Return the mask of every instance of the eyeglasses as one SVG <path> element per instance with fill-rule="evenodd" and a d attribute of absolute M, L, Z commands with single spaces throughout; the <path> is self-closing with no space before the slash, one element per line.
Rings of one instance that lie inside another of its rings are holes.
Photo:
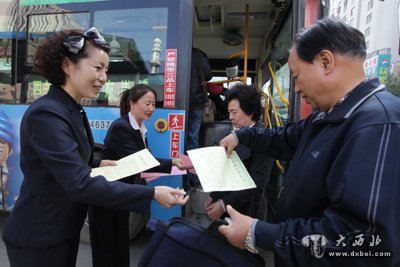
<path fill-rule="evenodd" d="M 84 46 L 85 39 L 90 39 L 101 46 L 109 48 L 108 44 L 104 38 L 98 31 L 95 27 L 93 27 L 88 30 L 81 36 L 70 36 L 62 43 L 68 50 L 71 54 L 76 55 L 81 51 Z"/>

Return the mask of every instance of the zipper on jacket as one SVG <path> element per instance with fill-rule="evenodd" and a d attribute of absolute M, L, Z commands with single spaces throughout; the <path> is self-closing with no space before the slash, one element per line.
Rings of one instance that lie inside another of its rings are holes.
<path fill-rule="evenodd" d="M 279 190 L 279 192 L 277 198 L 278 200 L 280 198 L 281 194 L 284 189 L 284 186 L 281 186 Z"/>

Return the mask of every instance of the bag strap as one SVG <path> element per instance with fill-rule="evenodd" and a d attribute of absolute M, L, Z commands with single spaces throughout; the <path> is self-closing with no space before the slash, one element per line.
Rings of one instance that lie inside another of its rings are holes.
<path fill-rule="evenodd" d="M 170 219 L 169 224 L 165 227 L 167 228 L 174 224 L 178 223 L 179 224 L 184 224 L 190 226 L 190 227 L 198 230 L 198 231 L 211 234 L 212 237 L 221 241 L 227 241 L 225 237 L 220 233 L 219 234 L 218 227 L 221 225 L 228 225 L 227 221 L 221 219 L 217 220 L 213 220 L 207 228 L 204 228 L 198 225 L 193 223 L 186 219 L 182 217 L 174 217 Z"/>
<path fill-rule="evenodd" d="M 207 90 L 208 92 L 207 86 L 207 82 L 205 79 L 205 73 L 203 64 L 202 59 L 200 55 L 200 50 L 196 49 L 195 49 L 197 61 L 198 61 L 200 74 L 201 82 L 201 83 L 203 90 L 204 97 L 206 102 L 208 101 L 208 97 Z"/>

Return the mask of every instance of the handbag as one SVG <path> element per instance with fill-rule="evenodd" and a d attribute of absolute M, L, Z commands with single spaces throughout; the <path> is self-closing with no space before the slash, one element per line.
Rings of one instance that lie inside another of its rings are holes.
<path fill-rule="evenodd" d="M 222 220 L 213 221 L 209 227 L 205 228 L 196 225 L 181 217 L 175 217 L 170 220 L 169 224 L 165 224 L 159 220 L 151 220 L 147 226 L 154 231 L 140 260 L 138 267 L 202 267 L 265 267 L 264 259 L 260 256 L 235 247 L 230 244 L 223 235 L 218 232 L 218 226 L 224 223 Z"/>
<path fill-rule="evenodd" d="M 216 110 L 215 104 L 209 97 L 207 101 L 205 104 L 202 117 L 202 123 L 210 123 L 214 121 Z"/>

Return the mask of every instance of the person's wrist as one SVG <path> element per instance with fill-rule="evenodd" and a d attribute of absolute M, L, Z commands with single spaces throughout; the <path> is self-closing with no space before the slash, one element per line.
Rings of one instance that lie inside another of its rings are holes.
<path fill-rule="evenodd" d="M 252 223 L 250 226 L 245 240 L 244 243 L 245 249 L 254 254 L 258 254 L 258 250 L 256 246 L 254 231 L 255 226 L 258 220 L 256 219 L 255 218 L 252 222 Z"/>
<path fill-rule="evenodd" d="M 237 144 L 239 144 L 239 140 L 236 133 L 235 134 L 235 130 L 233 130 L 230 132 L 234 137 L 235 139 Z"/>

